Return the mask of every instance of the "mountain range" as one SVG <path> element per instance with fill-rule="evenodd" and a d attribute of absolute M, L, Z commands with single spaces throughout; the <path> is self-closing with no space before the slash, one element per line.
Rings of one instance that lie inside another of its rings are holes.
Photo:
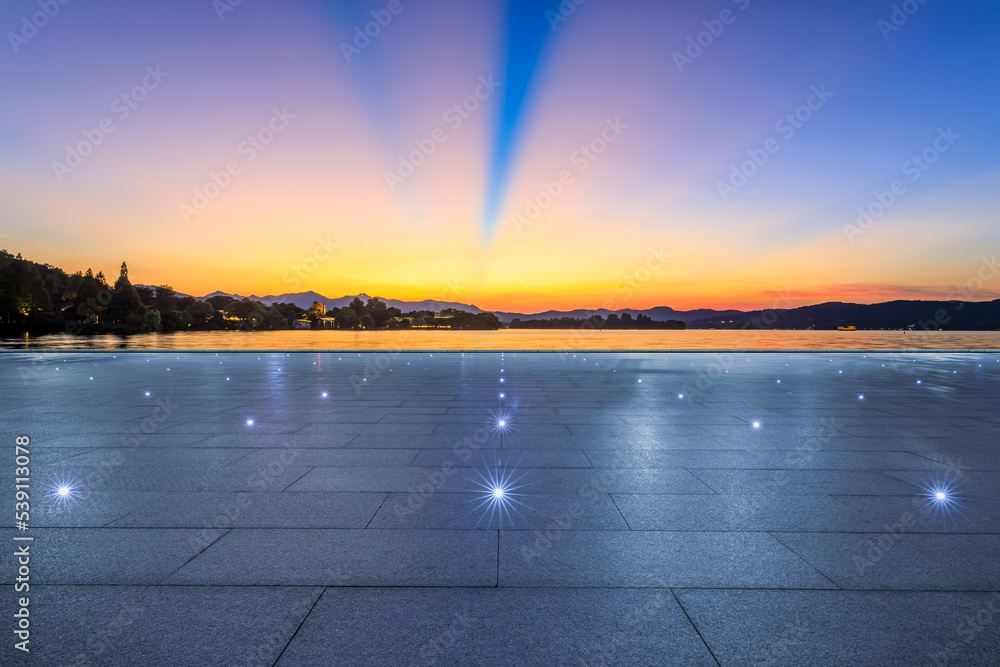
<path fill-rule="evenodd" d="M 570 318 L 583 320 L 597 314 L 605 318 L 611 313 L 643 314 L 656 321 L 680 320 L 693 329 L 722 328 L 830 329 L 840 326 L 855 326 L 860 329 L 898 329 L 912 327 L 917 329 L 988 330 L 1000 329 L 1000 300 L 974 302 L 897 300 L 875 304 L 830 302 L 795 308 L 750 311 L 701 309 L 684 311 L 662 306 L 645 309 L 578 309 L 566 311 L 551 310 L 537 313 L 524 313 L 493 311 L 502 322 L 507 323 L 516 318 L 526 320 Z M 345 307 L 355 298 L 368 299 L 367 293 L 332 298 L 310 291 L 290 294 L 245 297 L 269 305 L 280 302 L 294 304 L 302 308 L 310 308 L 316 300 L 325 304 L 329 311 Z M 425 310 L 437 312 L 447 307 L 479 314 L 483 310 L 471 304 L 435 300 L 405 301 L 378 297 L 389 307 L 395 307 L 404 312 Z M 244 296 L 222 292 L 214 292 L 198 299 L 224 295 L 239 299 Z"/>

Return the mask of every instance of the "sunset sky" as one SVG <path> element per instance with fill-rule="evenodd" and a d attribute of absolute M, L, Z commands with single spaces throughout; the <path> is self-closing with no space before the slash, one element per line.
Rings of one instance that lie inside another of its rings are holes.
<path fill-rule="evenodd" d="M 954 296 L 958 285 L 971 300 L 1000 298 L 1000 272 L 976 284 L 984 263 L 1000 251 L 1000 3 L 938 0 L 893 2 L 877 0 L 652 2 L 596 0 L 555 2 L 440 0 L 345 2 L 254 0 L 99 1 L 11 0 L 0 6 L 4 43 L 0 57 L 0 247 L 73 271 L 92 267 L 113 277 L 125 259 L 136 283 L 161 284 L 198 296 L 217 290 L 262 295 L 311 290 L 333 297 L 362 292 L 397 299 L 447 299 L 510 312 L 583 307 L 740 307 Z M 859 207 L 874 214 L 859 224 Z"/>

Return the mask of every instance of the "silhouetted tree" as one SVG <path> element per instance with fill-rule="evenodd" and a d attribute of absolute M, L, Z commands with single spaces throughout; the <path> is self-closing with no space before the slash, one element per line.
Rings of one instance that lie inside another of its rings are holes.
<path fill-rule="evenodd" d="M 217 310 L 223 310 L 230 304 L 237 300 L 231 296 L 227 295 L 215 295 L 205 300 L 209 303 Z"/>
<path fill-rule="evenodd" d="M 106 314 L 109 323 L 128 332 L 141 330 L 146 309 L 142 303 L 139 293 L 129 280 L 127 264 L 123 262 L 120 270 L 120 274 L 115 283 L 112 296 Z"/>
<path fill-rule="evenodd" d="M 162 316 L 165 310 L 177 310 L 177 298 L 176 293 L 170 285 L 157 285 L 155 289 L 154 306 L 160 311 Z"/>
<path fill-rule="evenodd" d="M 346 307 L 338 310 L 335 315 L 336 326 L 340 329 L 355 329 L 360 323 L 360 319 L 354 309 L 350 307 Z"/>

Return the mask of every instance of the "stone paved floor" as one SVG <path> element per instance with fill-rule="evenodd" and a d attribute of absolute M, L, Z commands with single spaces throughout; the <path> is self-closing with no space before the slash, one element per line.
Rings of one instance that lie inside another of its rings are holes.
<path fill-rule="evenodd" d="M 384 353 L 6 354 L 0 356 L 0 424 L 8 453 L 1 461 L 4 537 L 1 664 L 76 665 L 917 665 L 1000 664 L 1000 360 L 996 354 L 863 354 Z M 13 649 L 15 536 L 31 536 L 31 656 Z M 19 532 L 14 523 L 14 439 L 30 435 L 31 529 Z"/>

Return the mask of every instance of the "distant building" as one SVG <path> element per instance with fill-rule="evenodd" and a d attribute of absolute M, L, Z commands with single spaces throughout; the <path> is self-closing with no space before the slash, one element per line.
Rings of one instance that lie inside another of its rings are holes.
<path fill-rule="evenodd" d="M 320 317 L 318 321 L 319 323 L 319 327 L 323 329 L 336 329 L 336 322 L 335 318 L 331 317 Z"/>
<path fill-rule="evenodd" d="M 293 326 L 294 329 L 311 329 L 312 326 L 310 321 L 307 319 L 300 319 L 294 321 Z"/>
<path fill-rule="evenodd" d="M 327 311 L 326 304 L 319 301 L 314 301 L 314 303 L 309 310 L 322 317 L 326 315 Z"/>

